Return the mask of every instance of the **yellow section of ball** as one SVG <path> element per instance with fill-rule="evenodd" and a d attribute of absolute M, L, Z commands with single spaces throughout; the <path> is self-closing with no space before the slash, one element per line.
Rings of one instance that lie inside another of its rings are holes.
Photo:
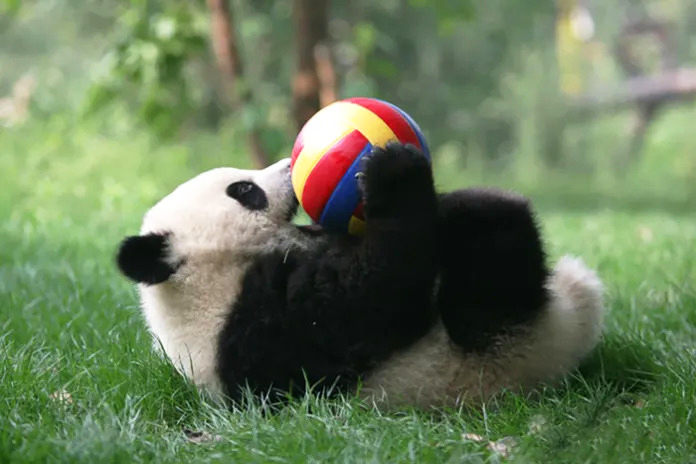
<path fill-rule="evenodd" d="M 354 216 L 351 216 L 348 226 L 348 232 L 353 235 L 360 236 L 364 234 L 365 230 L 365 221 L 358 218 Z"/>

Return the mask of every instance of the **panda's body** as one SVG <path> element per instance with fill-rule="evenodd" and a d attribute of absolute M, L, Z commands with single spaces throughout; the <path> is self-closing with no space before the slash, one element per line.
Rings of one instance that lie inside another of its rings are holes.
<path fill-rule="evenodd" d="M 577 260 L 565 257 L 551 273 L 546 270 L 542 243 L 526 200 L 496 191 L 464 190 L 437 196 L 428 162 L 415 150 L 393 145 L 369 158 L 362 181 L 367 229 L 364 238 L 309 232 L 290 223 L 297 206 L 289 181 L 289 165 L 286 160 L 262 171 L 244 171 L 228 168 L 212 170 L 183 184 L 146 214 L 140 235 L 124 240 L 118 257 L 122 272 L 139 283 L 143 309 L 150 329 L 166 354 L 183 374 L 210 393 L 237 398 L 243 386 L 264 394 L 270 390 L 302 392 L 306 385 L 329 387 L 334 391 L 353 391 L 361 384 L 360 394 L 379 404 L 437 406 L 473 399 L 485 399 L 505 388 L 529 389 L 554 380 L 573 369 L 598 341 L 602 316 L 601 285 L 597 277 Z"/>

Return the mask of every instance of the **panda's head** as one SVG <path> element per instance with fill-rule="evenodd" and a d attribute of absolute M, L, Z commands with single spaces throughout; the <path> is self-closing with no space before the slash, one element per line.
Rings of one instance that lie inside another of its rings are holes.
<path fill-rule="evenodd" d="M 122 242 L 117 259 L 119 267 L 126 276 L 141 284 L 157 284 L 165 281 L 189 260 L 201 255 L 218 256 L 227 252 L 253 252 L 272 242 L 278 235 L 280 230 L 293 228 L 290 223 L 299 206 L 293 191 L 290 178 L 290 161 L 285 159 L 263 170 L 243 170 L 232 168 L 218 168 L 203 173 L 182 184 L 148 211 L 143 220 L 140 235 L 129 237 Z"/>

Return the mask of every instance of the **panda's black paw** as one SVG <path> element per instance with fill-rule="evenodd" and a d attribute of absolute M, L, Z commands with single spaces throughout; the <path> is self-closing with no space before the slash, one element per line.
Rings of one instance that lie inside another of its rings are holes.
<path fill-rule="evenodd" d="M 423 153 L 413 145 L 391 142 L 384 148 L 376 147 L 364 161 L 364 175 L 358 178 L 358 182 L 362 191 L 365 204 L 365 213 L 368 219 L 377 215 L 403 212 L 407 210 L 417 211 L 423 208 L 433 208 L 435 203 L 435 196 L 431 166 L 429 161 Z"/>
<path fill-rule="evenodd" d="M 390 142 L 384 148 L 376 146 L 364 161 L 364 170 L 367 189 L 396 186 L 411 182 L 423 183 L 432 182 L 431 166 L 428 160 L 420 150 L 411 144 L 403 144 L 395 142 Z"/>

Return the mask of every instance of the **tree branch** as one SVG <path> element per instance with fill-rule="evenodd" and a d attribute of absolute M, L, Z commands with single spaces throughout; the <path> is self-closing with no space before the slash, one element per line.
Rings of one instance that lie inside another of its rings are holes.
<path fill-rule="evenodd" d="M 323 44 L 317 44 L 314 55 L 316 64 L 316 69 L 319 86 L 319 97 L 320 107 L 324 107 L 332 103 L 337 100 L 337 77 L 332 58 L 330 48 Z"/>
<path fill-rule="evenodd" d="M 696 69 L 678 69 L 671 71 L 667 71 L 655 76 L 634 77 L 614 88 L 604 89 L 586 94 L 574 100 L 573 116 L 580 118 L 588 117 L 599 111 L 604 112 L 618 111 L 631 106 L 661 103 L 690 99 L 696 96 Z"/>

